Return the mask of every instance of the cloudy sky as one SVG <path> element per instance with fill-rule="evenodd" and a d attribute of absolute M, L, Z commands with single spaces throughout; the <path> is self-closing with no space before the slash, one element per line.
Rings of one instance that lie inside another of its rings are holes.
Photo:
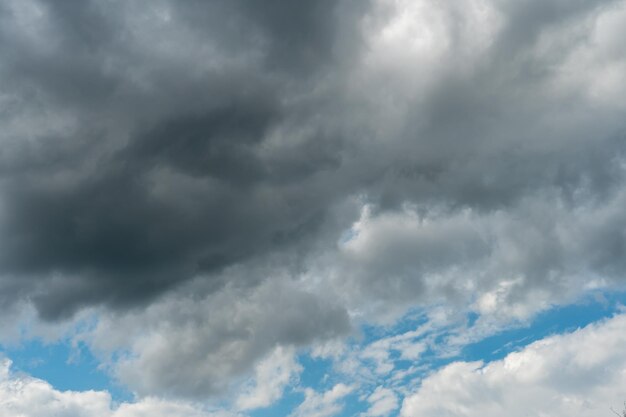
<path fill-rule="evenodd" d="M 0 417 L 332 417 L 609 416 L 626 401 L 626 22 L 625 0 L 53 0 L 0 0 Z"/>

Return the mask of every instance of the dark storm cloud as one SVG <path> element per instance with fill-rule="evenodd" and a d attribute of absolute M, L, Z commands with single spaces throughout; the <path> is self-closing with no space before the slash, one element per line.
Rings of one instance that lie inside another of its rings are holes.
<path fill-rule="evenodd" d="M 256 2 L 123 3 L 115 4 L 74 1 L 5 4 L 0 48 L 6 58 L 0 68 L 8 101 L 4 117 L 8 122 L 24 118 L 29 126 L 5 131 L 2 158 L 2 211 L 0 268 L 3 276 L 21 279 L 27 287 L 54 275 L 59 282 L 33 297 L 41 314 L 48 319 L 70 314 L 81 306 L 102 302 L 128 306 L 200 273 L 212 272 L 252 256 L 306 240 L 323 217 L 329 200 L 336 191 L 314 195 L 306 184 L 319 172 L 338 168 L 341 142 L 311 126 L 308 132 L 284 146 L 268 144 L 268 138 L 294 111 L 285 104 L 293 81 L 305 84 L 313 72 L 331 61 L 339 24 L 346 24 L 334 2 L 310 2 L 296 7 L 293 2 L 273 1 L 262 5 Z M 146 42 L 171 42 L 172 52 L 182 51 L 182 56 L 165 58 L 143 51 Z M 163 28 L 165 36 L 151 31 Z"/>
<path fill-rule="evenodd" d="M 164 123 L 136 139 L 125 149 L 97 163 L 97 170 L 81 175 L 72 173 L 69 180 L 60 184 L 26 173 L 4 185 L 2 268 L 5 274 L 38 277 L 54 271 L 62 274 L 79 275 L 87 281 L 79 281 L 78 288 L 63 288 L 58 295 L 54 288 L 38 300 L 40 311 L 50 317 L 71 311 L 75 303 L 103 300 L 124 303 L 154 294 L 178 281 L 182 281 L 202 272 L 209 272 L 247 257 L 291 243 L 290 236 L 301 235 L 305 229 L 313 230 L 324 209 L 322 204 L 304 190 L 281 190 L 272 180 L 270 171 L 255 151 L 271 118 L 269 106 L 248 111 L 245 103 L 198 116 L 189 116 Z M 64 298 L 61 304 L 54 299 L 58 296 Z"/>

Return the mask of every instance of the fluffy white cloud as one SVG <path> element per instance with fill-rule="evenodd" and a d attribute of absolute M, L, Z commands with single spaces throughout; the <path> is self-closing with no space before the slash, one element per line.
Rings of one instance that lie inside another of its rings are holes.
<path fill-rule="evenodd" d="M 11 375 L 11 362 L 7 359 L 3 359 L 0 368 L 0 416 L 5 417 L 58 417 L 82 417 L 111 416 L 112 412 L 110 408 L 111 398 L 109 394 L 105 392 L 88 391 L 84 392 L 58 391 L 44 381 L 23 375 Z"/>
<path fill-rule="evenodd" d="M 109 393 L 104 391 L 61 391 L 57 390 L 45 381 L 22 374 L 15 374 L 11 372 L 11 361 L 7 359 L 0 359 L 0 417 L 236 417 L 225 411 L 211 411 L 203 410 L 201 406 L 187 403 L 166 401 L 154 398 L 146 398 L 134 403 L 124 403 L 115 408 Z"/>
<path fill-rule="evenodd" d="M 524 417 L 529 415 L 596 417 L 609 414 L 609 406 L 619 406 L 623 400 L 626 381 L 626 315 L 622 314 L 568 334 L 552 336 L 534 343 L 517 352 L 511 353 L 501 360 L 486 364 L 479 362 L 457 362 L 447 366 L 423 380 L 418 391 L 405 399 L 402 408 L 402 415 L 409 417 L 467 417 L 472 416 L 499 417 L 504 415 L 512 417 Z"/>

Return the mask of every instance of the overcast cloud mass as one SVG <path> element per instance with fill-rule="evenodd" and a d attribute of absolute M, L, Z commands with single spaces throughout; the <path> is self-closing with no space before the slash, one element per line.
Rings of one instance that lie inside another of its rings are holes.
<path fill-rule="evenodd" d="M 624 315 L 618 310 L 585 329 L 557 328 L 551 335 L 494 360 L 464 361 L 463 347 L 517 326 L 530 326 L 538 315 L 575 303 L 590 294 L 618 294 L 626 285 L 626 4 L 623 0 L 340 0 L 336 1 L 168 0 L 0 0 L 0 349 L 36 341 L 86 346 L 112 380 L 133 394 L 133 400 L 120 403 L 105 391 L 65 391 L 12 368 L 8 356 L 0 369 L 0 416 L 245 416 L 279 403 L 285 395 L 300 395 L 293 408 L 272 412 L 295 417 L 357 415 L 343 403 L 357 397 L 367 416 L 581 415 L 597 416 L 625 399 L 626 358 L 623 354 Z M 308 386 L 304 356 L 316 363 L 330 361 L 326 385 Z M 450 363 L 422 361 L 428 355 L 456 360 Z M 372 336 L 364 328 L 387 329 Z M 569 369 L 568 382 L 558 369 Z"/>

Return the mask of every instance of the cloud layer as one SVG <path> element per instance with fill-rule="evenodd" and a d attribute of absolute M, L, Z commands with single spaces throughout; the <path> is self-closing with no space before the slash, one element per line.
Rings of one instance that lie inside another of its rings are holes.
<path fill-rule="evenodd" d="M 570 302 L 589 289 L 623 287 L 626 275 L 626 112 L 625 5 L 623 1 L 473 0 L 445 3 L 426 0 L 316 1 L 296 5 L 286 0 L 255 1 L 79 1 L 9 0 L 0 5 L 0 122 L 0 308 L 7 321 L 33 307 L 42 321 L 74 325 L 82 313 L 94 312 L 96 324 L 79 335 L 118 378 L 140 396 L 158 395 L 199 399 L 225 393 L 255 374 L 239 404 L 243 410 L 273 403 L 299 368 L 293 357 L 298 349 L 347 337 L 361 323 L 390 323 L 410 310 L 443 306 L 460 314 L 475 312 L 484 328 L 527 319 L 552 305 Z M 312 409 L 335 410 L 334 396 L 344 396 L 349 386 L 306 394 Z M 371 398 L 371 416 L 388 409 L 396 398 L 381 391 Z M 467 363 L 449 371 L 478 375 Z M 276 384 L 260 389 L 265 377 Z"/>

